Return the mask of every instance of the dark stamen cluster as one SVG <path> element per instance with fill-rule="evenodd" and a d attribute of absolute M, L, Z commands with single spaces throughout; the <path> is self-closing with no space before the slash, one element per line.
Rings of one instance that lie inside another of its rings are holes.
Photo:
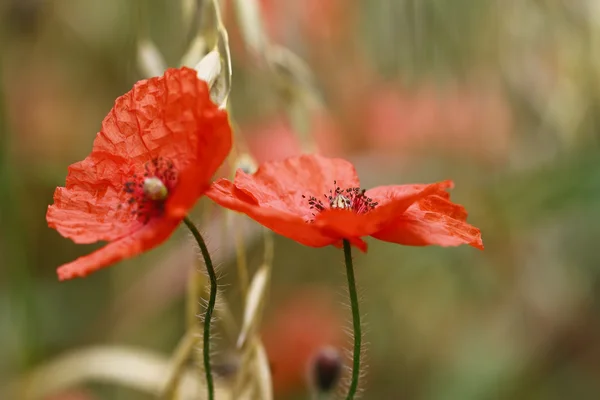
<path fill-rule="evenodd" d="M 350 210 L 358 214 L 363 214 L 369 212 L 379 204 L 365 195 L 366 191 L 357 187 L 343 189 L 337 185 L 337 181 L 334 181 L 335 188 L 329 191 L 329 194 L 324 194 L 324 198 L 328 204 L 328 207 L 319 199 L 313 196 L 308 197 L 308 204 L 310 205 L 310 209 L 315 209 L 319 212 L 321 212 L 328 208 L 331 209 L 341 209 Z M 302 198 L 307 198 L 304 194 Z"/>
<path fill-rule="evenodd" d="M 171 160 L 166 160 L 160 156 L 144 164 L 144 172 L 142 176 L 134 174 L 131 181 L 125 182 L 123 191 L 130 195 L 127 201 L 131 214 L 137 216 L 139 220 L 146 224 L 151 218 L 162 215 L 164 209 L 164 200 L 154 200 L 147 197 L 144 192 L 144 179 L 153 177 L 158 178 L 166 186 L 168 193 L 175 187 L 177 179 L 177 172 Z"/>
<path fill-rule="evenodd" d="M 322 201 L 313 196 L 311 196 L 308 198 L 308 202 L 310 206 L 310 209 L 317 209 L 319 212 L 325 210 L 325 206 L 323 205 Z M 307 197 L 303 195 L 302 197 L 305 198 Z"/>

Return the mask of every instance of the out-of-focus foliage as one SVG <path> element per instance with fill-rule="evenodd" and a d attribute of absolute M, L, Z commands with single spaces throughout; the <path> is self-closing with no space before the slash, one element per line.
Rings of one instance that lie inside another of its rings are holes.
<path fill-rule="evenodd" d="M 595 0 L 260 0 L 260 9 L 269 41 L 291 51 L 307 64 L 311 91 L 300 121 L 294 120 L 297 94 L 278 78 L 263 57 L 247 44 L 230 0 L 221 3 L 232 49 L 233 77 L 229 102 L 240 148 L 253 151 L 258 161 L 281 158 L 307 148 L 354 160 L 364 186 L 452 179 L 457 183 L 452 196 L 471 211 L 469 222 L 481 228 L 486 250 L 403 247 L 372 241 L 368 253 L 355 255 L 366 333 L 368 372 L 364 385 L 366 399 L 464 400 L 477 399 L 600 399 L 600 254 L 597 250 L 600 222 L 600 4 Z M 136 66 L 139 37 L 151 38 L 169 66 L 176 66 L 192 39 L 181 2 L 158 0 L 144 2 L 47 0 L 4 0 L 0 7 L 0 297 L 0 388 L 64 353 L 91 345 L 130 345 L 168 356 L 185 330 L 185 284 L 194 252 L 184 231 L 156 251 L 80 280 L 58 283 L 54 268 L 94 248 L 74 245 L 46 226 L 45 213 L 55 187 L 63 184 L 67 166 L 85 156 L 112 102 L 142 76 Z M 302 303 L 307 284 L 335 294 L 344 286 L 342 255 L 338 249 L 311 249 L 276 237 L 270 294 L 266 304 L 267 329 L 286 303 Z M 203 226 L 209 241 L 216 245 L 224 290 L 236 320 L 242 321 L 241 292 L 233 252 L 217 223 Z M 105 382 L 82 385 L 55 399 L 152 399 L 140 391 Z M 231 366 L 230 355 L 236 341 L 223 332 L 215 361 L 224 376 Z M 294 325 L 298 337 L 311 339 L 307 352 L 313 351 L 328 324 Z M 267 349 L 278 349 L 277 361 L 286 360 L 279 345 L 289 338 L 285 327 L 265 335 Z M 299 376 L 279 384 L 287 389 L 279 398 L 306 398 Z M 254 272 L 262 262 L 261 243 L 249 239 L 247 263 Z M 292 308 L 299 321 L 312 321 L 313 302 L 306 300 L 306 309 Z M 290 359 L 309 360 L 309 355 L 292 352 L 303 346 L 290 344 Z M 350 317 L 340 295 L 339 314 Z M 291 370 L 303 375 L 305 365 Z M 221 218 L 212 208 L 207 214 Z"/>

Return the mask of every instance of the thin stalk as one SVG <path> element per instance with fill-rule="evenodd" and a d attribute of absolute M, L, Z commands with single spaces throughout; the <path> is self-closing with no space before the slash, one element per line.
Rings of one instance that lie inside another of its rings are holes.
<path fill-rule="evenodd" d="M 217 291 L 217 278 L 208 249 L 204 240 L 197 228 L 187 216 L 183 221 L 191 232 L 198 244 L 201 252 L 204 259 L 210 282 L 210 290 L 209 299 L 206 311 L 204 323 L 203 342 L 203 359 L 209 400 L 214 400 L 214 387 L 210 357 L 210 335 L 212 315 L 215 307 Z"/>
<path fill-rule="evenodd" d="M 351 245 L 349 241 L 344 238 L 343 242 L 346 270 L 351 306 L 353 322 L 354 345 L 353 352 L 353 362 L 351 383 L 348 392 L 346 400 L 353 400 L 357 391 L 360 372 L 360 367 L 361 345 L 362 337 L 358 298 L 353 267 L 351 249 Z"/>
<path fill-rule="evenodd" d="M 243 234 L 240 229 L 234 229 L 233 232 L 235 244 L 236 256 L 236 262 L 241 294 L 244 304 L 245 304 L 247 298 L 249 283 L 248 265 L 246 255 Z M 227 216 L 228 230 L 231 230 L 234 221 L 233 220 L 236 216 L 234 212 L 230 211 L 227 211 Z"/>
<path fill-rule="evenodd" d="M 13 160 L 10 150 L 11 146 L 10 140 L 17 137 L 15 132 L 10 129 L 7 112 L 8 99 L 3 91 L 5 85 L 0 85 L 0 221 L 0 236 L 5 238 L 6 261 L 2 262 L 5 267 L 10 284 L 6 287 L 9 305 L 15 307 L 15 330 L 20 336 L 18 355 L 18 369 L 27 370 L 37 357 L 41 355 L 40 341 L 38 335 L 40 319 L 37 314 L 35 302 L 35 283 L 32 272 L 32 262 L 28 248 L 25 212 L 20 201 L 20 191 L 17 182 L 21 178 L 17 172 L 21 166 Z M 7 43 L 1 39 L 0 46 Z M 0 68 L 0 77 L 3 72 Z"/>
<path fill-rule="evenodd" d="M 186 363 L 197 342 L 199 332 L 193 328 L 188 330 L 177 346 L 177 347 L 171 360 L 171 364 L 172 368 L 162 393 L 161 399 L 177 399 L 177 393 L 181 378 L 183 374 Z"/>
<path fill-rule="evenodd" d="M 202 291 L 206 283 L 206 277 L 200 273 L 197 268 L 200 263 L 199 261 L 193 263 L 190 268 L 188 275 L 186 298 L 186 329 L 190 330 L 195 328 L 197 324 L 197 318 L 201 311 L 200 302 L 199 300 L 202 295 Z"/>

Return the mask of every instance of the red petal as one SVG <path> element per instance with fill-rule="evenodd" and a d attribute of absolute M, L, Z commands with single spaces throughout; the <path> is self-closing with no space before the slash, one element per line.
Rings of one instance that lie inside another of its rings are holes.
<path fill-rule="evenodd" d="M 434 187 L 437 195 L 449 197 L 449 193 L 445 190 L 454 188 L 453 182 L 449 180 L 444 181 L 433 184 L 418 184 L 396 185 L 381 186 L 370 189 L 365 192 L 366 196 L 371 198 L 378 203 L 378 207 L 383 207 L 390 203 L 413 195 L 420 192 L 429 187 Z"/>
<path fill-rule="evenodd" d="M 91 154 L 84 160 L 70 166 L 65 188 L 57 188 L 54 195 L 54 204 L 48 208 L 47 219 L 49 226 L 78 243 L 90 243 L 102 240 L 109 241 L 119 239 L 140 229 L 141 225 L 135 216 L 130 213 L 127 207 L 118 207 L 127 202 L 128 196 L 123 190 L 125 182 L 131 180 L 134 174 L 143 175 L 145 163 L 159 156 L 171 160 L 179 173 L 179 181 L 167 204 L 167 211 L 179 217 L 184 215 L 206 188 L 208 181 L 225 158 L 231 146 L 231 135 L 226 113 L 217 109 L 210 99 L 206 83 L 198 79 L 195 71 L 187 68 L 167 70 L 164 76 L 138 82 L 131 91 L 116 100 L 115 105 L 102 124 L 102 130 L 97 134 Z"/>
<path fill-rule="evenodd" d="M 161 218 L 163 219 L 155 219 L 134 233 L 121 239 L 112 242 L 100 249 L 88 255 L 81 257 L 74 261 L 59 267 L 57 271 L 60 280 L 65 280 L 77 277 L 83 277 L 97 270 L 111 265 L 124 259 L 130 258 L 158 246 L 168 238 L 176 228 L 181 220 L 173 219 Z"/>
<path fill-rule="evenodd" d="M 205 194 L 218 204 L 226 208 L 239 212 L 244 213 L 259 223 L 277 233 L 307 246 L 316 247 L 321 247 L 333 244 L 339 240 L 322 234 L 320 230 L 313 224 L 307 222 L 299 215 L 286 210 L 284 206 L 278 203 L 264 206 L 256 202 L 255 194 L 260 198 L 265 199 L 260 191 L 251 193 L 240 190 L 231 182 L 225 179 L 221 179 L 213 184 Z M 252 176 L 239 172 L 235 178 L 245 183 L 244 188 L 249 189 Z"/>
<path fill-rule="evenodd" d="M 340 159 L 331 159 L 316 155 L 303 155 L 280 161 L 263 163 L 254 175 L 248 175 L 241 171 L 237 171 L 234 183 L 237 188 L 256 200 L 261 207 L 290 212 L 304 218 L 311 216 L 314 211 L 309 208 L 308 197 L 313 196 L 321 200 L 325 200 L 324 195 L 329 193 L 334 187 L 334 181 L 341 187 L 359 187 L 358 177 L 354 168 L 350 162 Z"/>
<path fill-rule="evenodd" d="M 435 194 L 422 199 L 409 208 L 406 212 L 380 231 L 371 236 L 381 240 L 407 245 L 418 246 L 430 245 L 455 246 L 467 244 L 483 250 L 483 246 L 480 230 L 466 223 L 467 213 L 463 206 L 451 202 L 447 195 Z"/>
<path fill-rule="evenodd" d="M 201 133 L 199 137 L 200 141 L 196 160 L 191 167 L 183 170 L 178 176 L 177 188 L 169 198 L 166 207 L 168 213 L 172 216 L 178 218 L 184 218 L 200 196 L 206 192 L 210 186 L 210 180 L 227 156 L 232 146 L 232 136 L 227 114 L 222 111 L 214 110 L 213 114 L 207 111 L 198 127 Z"/>

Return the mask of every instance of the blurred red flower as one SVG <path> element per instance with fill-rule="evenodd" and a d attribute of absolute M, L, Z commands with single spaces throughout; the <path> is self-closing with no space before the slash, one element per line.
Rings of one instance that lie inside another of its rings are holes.
<path fill-rule="evenodd" d="M 362 123 L 371 147 L 377 151 L 410 152 L 420 148 L 429 151 L 434 147 L 444 151 L 470 155 L 482 161 L 501 161 L 507 156 L 510 144 L 511 118 L 508 103 L 499 90 L 491 84 L 481 84 L 474 87 L 466 85 L 447 88 L 438 88 L 426 84 L 412 93 L 387 87 L 376 87 L 371 89 L 364 102 L 355 106 L 362 110 Z"/>
<path fill-rule="evenodd" d="M 295 133 L 287 118 L 283 116 L 276 116 L 254 125 L 248 125 L 242 129 L 249 151 L 258 162 L 275 161 L 281 160 L 302 154 L 302 143 L 297 133 Z M 310 135 L 307 139 L 319 154 L 328 156 L 337 155 L 342 152 L 342 145 L 343 141 L 335 123 L 325 112 L 315 112 L 310 120 Z"/>
<path fill-rule="evenodd" d="M 219 110 L 211 101 L 206 83 L 198 79 L 195 71 L 188 68 L 167 70 L 163 76 L 137 82 L 131 91 L 117 99 L 113 108 L 102 123 L 102 129 L 97 135 L 90 156 L 70 166 L 65 187 L 58 187 L 54 194 L 54 204 L 48 207 L 47 220 L 49 226 L 77 243 L 111 242 L 101 249 L 58 268 L 58 275 L 61 280 L 84 276 L 96 270 L 154 248 L 168 238 L 189 210 L 209 186 L 211 177 L 226 157 L 232 145 L 232 137 L 226 112 Z"/>
<path fill-rule="evenodd" d="M 347 239 L 355 246 L 366 252 L 367 246 L 361 237 L 372 236 L 381 240 L 414 246 L 431 245 L 454 246 L 466 244 L 483 249 L 480 230 L 466 223 L 467 213 L 463 207 L 451 202 L 446 191 L 454 185 L 450 180 L 439 183 L 376 187 L 367 191 L 361 190 L 358 177 L 352 163 L 341 159 L 331 159 L 316 155 L 305 155 L 276 162 L 268 162 L 261 165 L 255 174 L 249 175 L 238 169 L 234 182 L 222 178 L 212 185 L 206 195 L 223 207 L 244 213 L 273 231 L 308 246 L 319 247 L 330 245 L 340 246 L 343 239 Z"/>
<path fill-rule="evenodd" d="M 312 42 L 317 44 L 321 40 L 328 38 L 338 37 L 348 30 L 355 14 L 356 5 L 354 1 L 344 0 L 330 0 L 326 1 L 318 0 L 259 0 L 267 28 L 270 37 L 279 43 L 291 43 L 302 37 L 308 37 Z"/>
<path fill-rule="evenodd" d="M 262 28 L 264 29 L 268 42 L 290 47 L 293 51 L 302 53 L 306 51 L 316 54 L 322 54 L 334 48 L 339 51 L 341 46 L 348 41 L 349 33 L 355 29 L 359 9 L 357 0 L 256 0 Z M 247 43 L 240 25 L 239 13 L 244 10 L 236 10 L 236 0 L 225 0 L 224 5 L 224 15 L 225 23 L 228 28 L 231 49 L 238 60 L 250 61 L 255 56 L 264 56 L 251 51 L 248 55 L 247 50 L 258 50 L 246 47 Z"/>
<path fill-rule="evenodd" d="M 44 397 L 44 400 L 92 400 L 97 398 L 87 391 L 76 389 L 71 390 L 67 390 L 63 392 L 50 396 Z"/>
<path fill-rule="evenodd" d="M 266 323 L 262 332 L 262 339 L 270 362 L 275 395 L 284 397 L 306 385 L 307 370 L 312 359 L 323 347 L 331 346 L 339 348 L 344 345 L 343 320 L 341 311 L 337 308 L 333 298 L 327 291 L 311 288 L 298 291 L 283 300 Z"/>

